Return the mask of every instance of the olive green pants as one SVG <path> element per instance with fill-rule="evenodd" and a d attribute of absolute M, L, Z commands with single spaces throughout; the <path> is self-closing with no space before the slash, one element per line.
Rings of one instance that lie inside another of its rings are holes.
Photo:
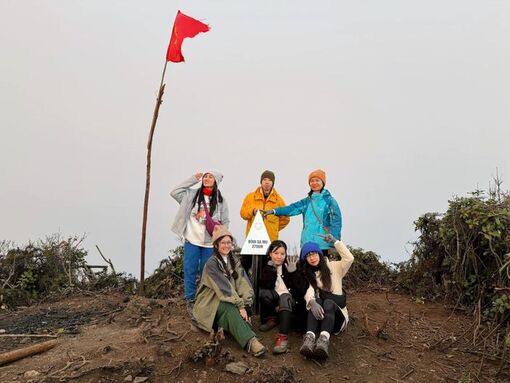
<path fill-rule="evenodd" d="M 216 314 L 214 322 L 218 327 L 221 327 L 235 339 L 242 348 L 245 348 L 249 340 L 255 336 L 255 334 L 248 323 L 240 316 L 239 309 L 233 304 L 224 302 L 220 302 Z"/>

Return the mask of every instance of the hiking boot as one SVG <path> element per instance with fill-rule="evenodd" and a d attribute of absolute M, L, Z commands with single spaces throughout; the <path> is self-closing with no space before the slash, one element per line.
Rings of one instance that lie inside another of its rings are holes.
<path fill-rule="evenodd" d="M 254 337 L 249 340 L 247 348 L 247 352 L 251 354 L 253 356 L 258 357 L 262 355 L 266 350 L 265 346 L 255 337 Z"/>
<path fill-rule="evenodd" d="M 288 342 L 288 336 L 284 334 L 277 334 L 274 348 L 273 349 L 273 354 L 281 354 L 285 353 L 289 351 Z"/>
<path fill-rule="evenodd" d="M 324 359 L 328 358 L 329 354 L 328 355 L 329 342 L 329 338 L 325 335 L 320 335 L 315 345 L 314 352 L 314 356 L 318 358 Z"/>
<path fill-rule="evenodd" d="M 315 340 L 315 334 L 308 332 L 310 333 L 306 333 L 303 339 L 303 343 L 300 349 L 300 353 L 306 357 L 310 357 L 314 355 L 313 350 L 314 350 Z"/>
<path fill-rule="evenodd" d="M 260 325 L 259 330 L 263 332 L 266 332 L 272 329 L 277 326 L 277 322 L 276 318 L 272 317 L 270 317 L 264 324 Z"/>
<path fill-rule="evenodd" d="M 186 310 L 190 316 L 191 317 L 193 317 L 193 313 L 194 303 L 193 301 L 187 301 L 186 304 Z"/>

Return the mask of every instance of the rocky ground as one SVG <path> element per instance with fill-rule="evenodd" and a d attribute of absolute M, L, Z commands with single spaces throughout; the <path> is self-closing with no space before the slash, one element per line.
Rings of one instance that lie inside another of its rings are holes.
<path fill-rule="evenodd" d="M 222 382 L 368 382 L 510 382 L 510 352 L 499 356 L 488 351 L 487 342 L 497 345 L 502 342 L 481 326 L 473 336 L 476 322 L 473 318 L 439 304 L 427 303 L 405 296 L 379 290 L 375 291 L 350 291 L 348 306 L 351 318 L 347 331 L 333 338 L 328 361 L 307 360 L 298 353 L 302 334 L 291 334 L 291 352 L 278 356 L 268 354 L 261 358 L 255 358 L 248 355 L 229 338 L 218 342 L 205 333 L 192 331 L 182 299 L 152 300 L 115 292 L 82 295 L 0 314 L 0 353 L 56 338 L 57 346 L 50 350 L 0 367 L 0 382 L 191 382 L 195 383 Z M 267 333 L 259 333 L 261 341 L 271 348 L 277 330 Z M 47 337 L 31 337 L 31 333 Z M 255 319 L 254 328 L 259 327 Z"/>

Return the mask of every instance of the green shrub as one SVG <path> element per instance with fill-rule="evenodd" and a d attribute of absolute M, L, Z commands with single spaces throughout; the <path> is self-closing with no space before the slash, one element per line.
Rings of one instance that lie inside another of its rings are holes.
<path fill-rule="evenodd" d="M 444 214 L 428 213 L 420 217 L 415 223 L 415 229 L 421 233 L 415 244 L 411 260 L 399 265 L 398 284 L 414 294 L 431 298 L 441 296 L 451 303 L 460 305 L 471 310 L 480 305 L 485 319 L 507 324 L 510 320 L 510 306 L 507 301 L 509 296 L 503 293 L 510 289 L 510 196 L 502 193 L 476 191 L 467 197 L 456 197 L 449 201 L 448 209 Z"/>
<path fill-rule="evenodd" d="M 171 251 L 170 256 L 162 260 L 159 266 L 150 277 L 146 278 L 144 288 L 146 296 L 150 298 L 167 298 L 182 295 L 183 281 L 183 263 L 184 249 L 182 245 Z"/>
<path fill-rule="evenodd" d="M 371 251 L 366 251 L 361 248 L 355 248 L 348 246 L 355 259 L 348 273 L 344 279 L 344 283 L 347 288 L 365 288 L 387 286 L 391 284 L 394 277 L 394 273 L 390 266 L 387 263 L 381 262 L 379 255 Z"/>
<path fill-rule="evenodd" d="M 86 262 L 87 251 L 82 248 L 83 237 L 70 237 L 63 239 L 60 235 L 56 234 L 35 242 L 29 242 L 24 248 L 7 241 L 0 242 L 0 302 L 3 307 L 13 307 L 32 304 L 36 301 L 53 295 L 82 289 L 95 290 L 112 287 L 120 287 L 130 291 L 134 291 L 136 280 L 123 274 L 108 273 L 106 270 L 97 276 L 88 269 Z"/>

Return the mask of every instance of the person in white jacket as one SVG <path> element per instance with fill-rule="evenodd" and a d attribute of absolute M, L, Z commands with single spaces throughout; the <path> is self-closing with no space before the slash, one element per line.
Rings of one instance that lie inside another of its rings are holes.
<path fill-rule="evenodd" d="M 342 287 L 342 280 L 353 262 L 354 257 L 342 241 L 336 239 L 330 234 L 326 234 L 323 239 L 334 244 L 335 248 L 341 256 L 341 261 L 331 261 L 325 256 L 317 243 L 313 242 L 306 242 L 301 249 L 300 258 L 304 265 L 304 273 L 310 285 L 305 295 L 306 307 L 308 311 L 307 322 L 307 331 L 304 337 L 303 344 L 300 349 L 300 353 L 308 357 L 325 358 L 329 357 L 329 341 L 331 333 L 337 334 L 345 329 L 349 319 L 346 304 L 346 294 Z M 320 331 L 319 336 L 316 341 L 316 333 Z"/>
<path fill-rule="evenodd" d="M 229 216 L 227 203 L 218 187 L 224 176 L 217 171 L 210 170 L 203 173 L 197 173 L 178 185 L 171 191 L 171 195 L 180 205 L 171 230 L 184 240 L 184 257 L 183 261 L 184 281 L 184 297 L 187 302 L 187 309 L 191 316 L 197 287 L 196 282 L 197 274 L 201 275 L 205 264 L 213 252 L 212 233 L 207 232 L 206 223 L 207 215 L 217 222 L 228 228 Z M 193 187 L 199 183 L 199 188 Z"/>

